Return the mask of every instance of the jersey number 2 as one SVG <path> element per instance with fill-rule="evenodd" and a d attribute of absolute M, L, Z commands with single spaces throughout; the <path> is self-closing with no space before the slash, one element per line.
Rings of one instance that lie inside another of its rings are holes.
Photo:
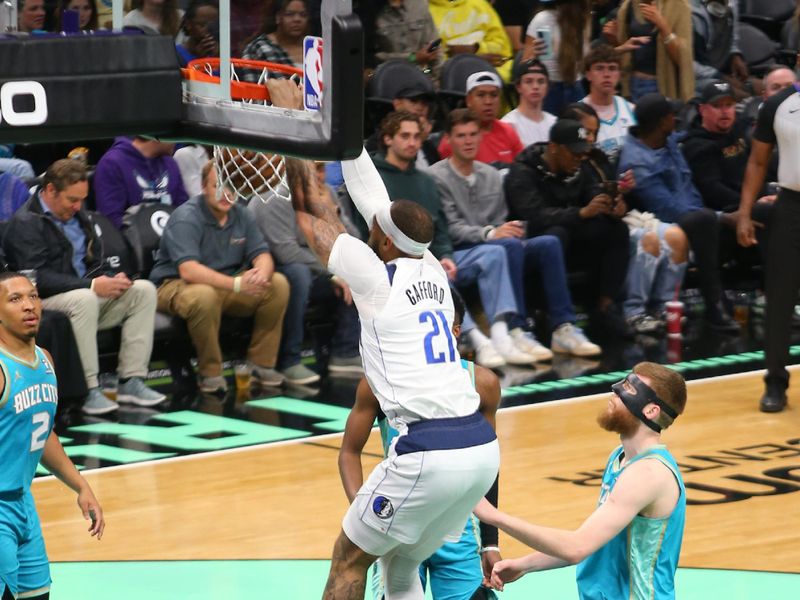
<path fill-rule="evenodd" d="M 431 311 L 426 311 L 420 314 L 419 319 L 420 323 L 430 322 L 432 329 L 425 337 L 424 342 L 424 348 L 427 364 L 433 364 L 442 363 L 446 361 L 453 362 L 456 360 L 456 355 L 453 337 L 442 310 L 433 312 Z M 435 355 L 433 348 L 434 342 L 440 335 L 443 330 L 448 346 L 448 354 L 446 357 L 445 352 L 439 352 Z M 438 323 L 441 322 L 441 329 Z"/>
<path fill-rule="evenodd" d="M 41 450 L 44 446 L 48 435 L 50 416 L 48 412 L 40 412 L 33 415 L 32 420 L 34 425 L 39 424 L 32 433 L 31 440 L 31 452 Z"/>

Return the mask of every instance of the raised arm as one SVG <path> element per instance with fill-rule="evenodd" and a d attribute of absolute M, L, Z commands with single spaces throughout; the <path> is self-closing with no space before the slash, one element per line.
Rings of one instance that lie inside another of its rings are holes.
<path fill-rule="evenodd" d="M 353 202 L 369 228 L 372 226 L 375 214 L 382 206 L 392 203 L 390 198 L 383 182 L 372 160 L 364 148 L 357 159 L 342 161 L 342 170 L 347 190 Z"/>
<path fill-rule="evenodd" d="M 312 161 L 286 158 L 287 177 L 291 191 L 292 201 L 297 217 L 298 226 L 304 235 L 310 247 L 323 265 L 327 266 L 332 248 L 337 238 L 346 231 L 339 217 L 336 205 L 328 195 L 320 193 Z"/>

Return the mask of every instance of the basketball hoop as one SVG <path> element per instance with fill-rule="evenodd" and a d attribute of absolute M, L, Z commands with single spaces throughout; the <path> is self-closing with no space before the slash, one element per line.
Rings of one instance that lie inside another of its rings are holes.
<path fill-rule="evenodd" d="M 220 199 L 225 187 L 233 192 L 233 202 L 255 198 L 267 203 L 273 196 L 291 202 L 291 195 L 287 181 L 284 157 L 280 155 L 215 145 L 213 155 L 218 184 L 217 194 Z M 302 79 L 303 71 L 293 66 L 263 61 L 230 58 L 230 102 L 245 107 L 249 106 L 256 110 L 269 106 L 269 92 L 265 82 L 276 74 Z M 220 102 L 219 98 L 204 93 L 204 85 L 220 85 L 220 57 L 193 59 L 183 71 L 184 80 L 184 100 L 188 102 L 209 103 Z M 256 73 L 255 82 L 242 81 L 245 72 Z"/>

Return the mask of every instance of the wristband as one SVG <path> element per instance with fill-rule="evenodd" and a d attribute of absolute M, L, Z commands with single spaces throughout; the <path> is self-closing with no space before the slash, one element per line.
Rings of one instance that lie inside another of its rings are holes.
<path fill-rule="evenodd" d="M 236 276 L 238 277 L 234 277 L 233 284 L 233 292 L 238 294 L 241 290 L 241 286 L 242 278 L 241 276 Z"/>
<path fill-rule="evenodd" d="M 414 63 L 418 62 L 417 61 L 416 57 L 416 53 L 412 52 L 408 54 L 408 61 Z"/>
<path fill-rule="evenodd" d="M 668 45 L 678 38 L 677 34 L 673 32 L 664 38 L 663 43 L 666 45 Z"/>
<path fill-rule="evenodd" d="M 480 553 L 481 554 L 488 552 L 495 552 L 500 553 L 500 550 L 498 546 L 486 546 L 481 548 Z"/>
<path fill-rule="evenodd" d="M 90 282 L 90 290 L 93 291 L 94 291 L 95 283 L 95 278 L 93 278 Z"/>

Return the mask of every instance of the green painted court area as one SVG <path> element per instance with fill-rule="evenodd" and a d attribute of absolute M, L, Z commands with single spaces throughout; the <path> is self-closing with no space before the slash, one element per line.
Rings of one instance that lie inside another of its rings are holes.
<path fill-rule="evenodd" d="M 103 562 L 75 563 L 54 563 L 52 567 L 53 585 L 51 596 L 52 600 L 106 600 L 110 598 L 117 600 L 172 600 L 179 598 L 198 600 L 231 600 L 255 598 L 278 598 L 290 600 L 319 600 L 330 568 L 328 561 L 252 560 L 246 561 Z M 751 600 L 755 598 L 773 600 L 796 600 L 800 593 L 800 574 L 698 569 L 680 569 L 677 578 L 677 597 L 683 600 Z M 574 567 L 530 575 L 510 585 L 499 597 L 505 600 L 528 600 L 536 598 L 551 600 L 577 600 L 574 578 Z"/>

